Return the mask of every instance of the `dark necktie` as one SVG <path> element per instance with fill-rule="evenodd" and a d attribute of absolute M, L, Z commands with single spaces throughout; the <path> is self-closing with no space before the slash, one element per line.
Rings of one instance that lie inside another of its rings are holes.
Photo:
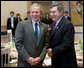
<path fill-rule="evenodd" d="M 55 29 L 55 24 L 57 23 L 53 23 L 50 36 L 52 36 L 53 33 Z"/>
<path fill-rule="evenodd" d="M 35 34 L 36 46 L 38 43 L 38 25 L 39 24 L 35 23 Z"/>
<path fill-rule="evenodd" d="M 50 46 L 51 42 L 51 38 L 55 29 L 55 25 L 56 23 L 57 22 L 53 23 L 50 34 L 48 44 L 49 42 L 49 47 L 52 47 Z"/>

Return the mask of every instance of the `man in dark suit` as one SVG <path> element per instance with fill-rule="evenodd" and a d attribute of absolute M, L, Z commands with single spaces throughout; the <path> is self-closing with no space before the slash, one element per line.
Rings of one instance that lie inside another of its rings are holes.
<path fill-rule="evenodd" d="M 31 20 L 21 21 L 23 22 L 18 23 L 15 34 L 15 42 L 16 48 L 18 52 L 18 67 L 41 67 L 47 51 L 47 44 L 48 46 L 47 42 L 47 38 L 46 40 L 47 35 L 47 31 L 48 31 L 47 25 L 43 24 L 45 23 L 40 22 L 40 11 L 42 11 L 41 6 L 40 4 L 34 3 L 30 8 Z"/>
<path fill-rule="evenodd" d="M 71 22 L 66 19 L 63 15 L 64 9 L 62 4 L 60 3 L 56 4 L 54 2 L 51 6 L 50 10 L 50 14 L 52 18 L 52 20 L 55 22 L 53 22 L 51 31 L 49 41 L 49 47 L 47 51 L 48 51 L 48 54 L 51 58 L 52 56 L 52 67 L 56 68 L 57 67 L 77 67 L 76 56 L 74 46 L 74 28 Z"/>
<path fill-rule="evenodd" d="M 70 22 L 71 20 L 70 16 L 68 16 L 68 11 L 65 11 L 65 18 L 69 20 Z"/>
<path fill-rule="evenodd" d="M 51 17 L 50 19 L 50 14 L 47 12 L 46 11 L 44 21 L 43 22 L 49 27 L 51 27 L 52 21 Z"/>
<path fill-rule="evenodd" d="M 14 37 L 15 33 L 15 28 L 17 23 L 15 23 L 14 11 L 11 11 L 10 14 L 11 18 L 10 16 L 7 20 L 7 30 L 11 29 L 12 30 L 12 34 Z"/>
<path fill-rule="evenodd" d="M 30 18 L 30 12 L 28 10 L 27 15 L 27 17 L 23 20 L 29 20 Z"/>

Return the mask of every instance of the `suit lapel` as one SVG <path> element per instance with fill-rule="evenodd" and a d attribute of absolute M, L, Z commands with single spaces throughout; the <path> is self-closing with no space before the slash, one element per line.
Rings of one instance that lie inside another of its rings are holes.
<path fill-rule="evenodd" d="M 64 18 L 64 15 L 62 18 L 55 29 L 52 36 L 52 38 L 55 33 L 56 33 L 58 29 L 60 29 L 61 26 L 63 22 Z"/>
<path fill-rule="evenodd" d="M 35 44 L 35 47 L 38 47 L 39 45 L 40 40 L 43 33 L 43 27 L 41 26 L 41 22 L 39 22 L 39 36 L 38 45 L 36 45 L 35 38 L 35 33 L 33 28 L 32 21 L 30 21 L 30 25 L 31 23 L 30 27 L 32 27 L 31 30 L 33 40 Z"/>
<path fill-rule="evenodd" d="M 41 26 L 41 22 L 39 22 L 39 36 L 38 47 L 39 45 L 39 44 L 41 37 L 43 33 L 43 27 Z"/>
<path fill-rule="evenodd" d="M 31 30 L 30 30 L 32 34 L 31 33 L 32 37 L 32 38 L 35 44 L 35 48 L 36 46 L 35 37 L 35 33 L 33 27 L 31 19 L 30 22 L 30 26 Z M 29 22 L 28 21 L 28 23 L 29 23 Z"/>

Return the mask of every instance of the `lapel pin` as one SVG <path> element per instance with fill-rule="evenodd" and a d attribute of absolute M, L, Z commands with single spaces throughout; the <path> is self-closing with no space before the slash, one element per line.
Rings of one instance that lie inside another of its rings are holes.
<path fill-rule="evenodd" d="M 58 30 L 58 27 L 57 28 Z"/>

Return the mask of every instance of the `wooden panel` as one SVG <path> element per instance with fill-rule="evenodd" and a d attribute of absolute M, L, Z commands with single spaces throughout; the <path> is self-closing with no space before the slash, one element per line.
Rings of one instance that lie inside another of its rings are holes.
<path fill-rule="evenodd" d="M 1 26 L 1 30 L 6 30 L 8 28 L 5 26 Z"/>

